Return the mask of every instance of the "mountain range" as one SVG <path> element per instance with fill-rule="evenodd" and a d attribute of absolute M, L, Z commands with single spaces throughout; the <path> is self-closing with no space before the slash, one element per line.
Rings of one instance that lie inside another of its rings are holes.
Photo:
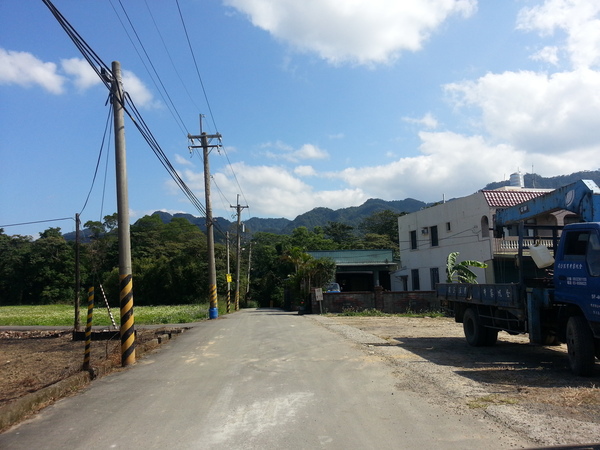
<path fill-rule="evenodd" d="M 387 201 L 379 199 L 370 199 L 359 206 L 344 208 L 335 210 L 323 207 L 318 207 L 300 215 L 292 220 L 284 218 L 258 218 L 254 217 L 244 221 L 245 231 L 250 233 L 265 232 L 280 234 L 290 234 L 294 229 L 303 226 L 311 230 L 317 226 L 325 226 L 330 222 L 339 222 L 356 228 L 360 222 L 377 212 L 388 210 L 398 214 L 414 212 L 431 205 L 424 202 L 410 198 L 402 200 Z M 571 183 L 581 179 L 590 179 L 600 186 L 600 170 L 579 172 L 567 175 L 546 178 L 535 174 L 524 174 L 524 186 L 528 188 L 555 189 Z M 174 218 L 185 218 L 205 232 L 206 230 L 205 218 L 183 213 L 172 214 L 162 211 L 157 211 L 152 214 L 158 215 L 164 223 L 168 223 Z M 236 223 L 221 217 L 214 218 L 215 227 L 222 232 L 235 230 Z M 511 181 L 491 182 L 483 188 L 484 190 L 495 189 L 509 185 Z M 74 240 L 75 232 L 64 234 L 66 240 Z"/>

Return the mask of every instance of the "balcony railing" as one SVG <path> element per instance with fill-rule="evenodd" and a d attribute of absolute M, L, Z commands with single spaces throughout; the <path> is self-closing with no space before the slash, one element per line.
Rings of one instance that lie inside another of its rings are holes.
<path fill-rule="evenodd" d="M 504 238 L 498 238 L 494 239 L 494 254 L 518 254 L 518 237 L 506 237 Z M 545 246 L 551 249 L 553 245 L 552 239 L 528 238 L 523 239 L 523 245 L 526 247 L 532 246 L 536 244 L 540 244 Z M 523 253 L 527 254 L 529 253 L 526 248 Z"/>

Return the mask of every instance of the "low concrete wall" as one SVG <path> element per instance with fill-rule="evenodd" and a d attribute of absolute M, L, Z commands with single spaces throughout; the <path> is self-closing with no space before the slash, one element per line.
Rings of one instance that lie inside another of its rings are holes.
<path fill-rule="evenodd" d="M 324 293 L 323 296 L 322 306 L 317 302 L 313 293 L 311 296 L 313 313 L 340 313 L 348 310 L 359 311 L 370 309 L 376 309 L 386 313 L 404 313 L 408 311 L 420 312 L 428 310 L 435 310 L 440 308 L 439 302 L 434 291 L 384 291 L 381 287 L 376 287 L 374 291 L 347 292 L 337 293 Z"/>

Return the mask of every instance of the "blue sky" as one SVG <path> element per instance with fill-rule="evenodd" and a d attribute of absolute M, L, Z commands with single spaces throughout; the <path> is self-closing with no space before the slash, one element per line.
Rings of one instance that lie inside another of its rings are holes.
<path fill-rule="evenodd" d="M 370 198 L 397 200 L 411 197 L 428 202 L 471 194 L 490 182 L 507 179 L 512 172 L 534 172 L 546 177 L 600 168 L 600 4 L 595 0 L 515 0 L 493 1 L 461 0 L 302 0 L 116 0 L 96 1 L 56 0 L 52 2 L 107 65 L 119 60 L 124 72 L 124 85 L 168 158 L 199 199 L 204 203 L 202 159 L 189 153 L 187 133 L 199 134 L 199 114 L 205 114 L 204 131 L 222 134 L 224 150 L 211 153 L 213 215 L 231 219 L 239 193 L 245 217 L 290 217 L 318 207 L 340 208 L 359 205 Z M 108 113 L 106 89 L 41 0 L 0 0 L 0 226 L 74 216 L 80 212 L 83 223 L 116 212 L 114 141 L 106 142 L 98 175 L 87 206 L 83 209 L 98 159 Z M 126 133 L 131 221 L 157 210 L 198 214 L 127 118 Z M 51 226 L 74 231 L 74 220 L 5 227 L 5 233 L 35 235 Z M 179 14 L 181 10 L 206 95 L 202 89 Z"/>

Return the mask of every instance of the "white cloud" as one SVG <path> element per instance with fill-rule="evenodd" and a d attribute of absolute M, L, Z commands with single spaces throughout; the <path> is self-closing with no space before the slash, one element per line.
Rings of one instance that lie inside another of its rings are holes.
<path fill-rule="evenodd" d="M 532 60 L 541 61 L 549 63 L 555 66 L 557 66 L 559 62 L 559 58 L 558 54 L 559 50 L 557 46 L 547 46 L 530 56 Z"/>
<path fill-rule="evenodd" d="M 305 144 L 296 150 L 291 146 L 280 141 L 277 141 L 273 143 L 269 142 L 264 144 L 260 147 L 267 149 L 272 149 L 276 151 L 266 151 L 265 156 L 274 159 L 281 159 L 296 163 L 302 160 L 328 159 L 329 155 L 327 152 L 312 144 Z"/>
<path fill-rule="evenodd" d="M 54 94 L 62 94 L 64 91 L 65 78 L 57 73 L 57 64 L 50 62 L 43 62 L 31 54 L 26 52 L 11 51 L 0 48 L 0 84 L 14 84 L 26 87 L 33 85 L 37 85 Z"/>
<path fill-rule="evenodd" d="M 450 132 L 422 132 L 418 134 L 421 139 L 420 156 L 408 157 L 383 165 L 377 166 L 346 169 L 332 176 L 340 177 L 351 186 L 367 191 L 369 196 L 387 199 L 401 199 L 410 197 L 426 201 L 439 201 L 446 192 L 454 196 L 468 195 L 484 186 L 492 180 L 502 180 L 505 175 L 514 172 L 523 165 L 524 154 L 507 145 L 489 145 L 482 136 L 465 136 Z"/>
<path fill-rule="evenodd" d="M 543 35 L 552 35 L 558 30 L 563 31 L 567 36 L 565 48 L 569 54 L 572 63 L 575 68 L 600 66 L 600 3 L 596 0 L 546 0 L 543 4 L 521 9 L 517 21 L 517 28 L 528 31 L 536 31 Z"/>
<path fill-rule="evenodd" d="M 309 177 L 316 176 L 317 174 L 316 170 L 311 166 L 309 165 L 302 165 L 294 168 L 294 174 L 295 174 L 301 177 Z"/>
<path fill-rule="evenodd" d="M 251 215 L 261 217 L 284 217 L 292 219 L 298 215 L 317 207 L 326 207 L 337 209 L 361 204 L 368 199 L 364 192 L 358 188 L 342 188 L 338 190 L 317 190 L 283 167 L 262 165 L 258 166 L 251 166 L 241 162 L 232 164 L 226 173 L 218 171 L 212 174 L 215 181 L 225 198 L 234 199 L 240 193 L 238 184 L 244 187 L 244 200 L 251 206 Z M 200 197 L 204 193 L 203 178 L 203 173 L 187 170 L 182 173 L 183 178 L 188 186 Z M 215 215 L 229 216 L 231 212 L 221 208 L 216 201 L 213 205 Z M 229 170 L 235 171 L 236 179 L 234 179 Z"/>
<path fill-rule="evenodd" d="M 369 65 L 393 61 L 403 51 L 418 51 L 433 32 L 446 20 L 453 15 L 468 17 L 476 11 L 476 0 L 355 0 L 351 1 L 329 0 L 223 0 L 225 4 L 247 14 L 254 25 L 267 31 L 277 38 L 290 44 L 300 51 L 315 52 L 322 58 L 333 64 L 337 64 L 346 62 Z"/>
<path fill-rule="evenodd" d="M 430 129 L 434 129 L 438 127 L 438 122 L 436 118 L 430 113 L 426 113 L 422 118 L 418 119 L 407 117 L 403 117 L 402 120 L 406 122 L 424 126 L 426 128 Z"/>
<path fill-rule="evenodd" d="M 175 162 L 178 164 L 188 166 L 195 166 L 195 165 L 191 159 L 191 158 L 187 157 L 189 158 L 184 157 L 179 154 L 175 154 Z"/>
<path fill-rule="evenodd" d="M 137 106 L 149 108 L 156 108 L 160 106 L 160 103 L 154 99 L 152 94 L 138 77 L 133 72 L 126 70 L 122 70 L 122 77 L 123 89 L 128 92 L 133 101 L 137 104 Z"/>
<path fill-rule="evenodd" d="M 93 86 L 100 84 L 101 80 L 86 60 L 78 58 L 73 58 L 69 59 L 65 59 L 61 60 L 61 64 L 63 71 L 74 78 L 73 83 L 81 90 L 85 90 Z"/>
<path fill-rule="evenodd" d="M 451 94 L 458 105 L 473 106 L 481 110 L 484 129 L 495 139 L 510 143 L 520 149 L 543 154 L 566 152 L 571 150 L 596 148 L 599 152 L 598 133 L 600 126 L 600 73 L 587 69 L 582 69 L 572 72 L 561 72 L 550 75 L 525 71 L 521 72 L 505 72 L 501 74 L 488 74 L 475 81 L 449 84 L 445 86 L 446 91 Z"/>

